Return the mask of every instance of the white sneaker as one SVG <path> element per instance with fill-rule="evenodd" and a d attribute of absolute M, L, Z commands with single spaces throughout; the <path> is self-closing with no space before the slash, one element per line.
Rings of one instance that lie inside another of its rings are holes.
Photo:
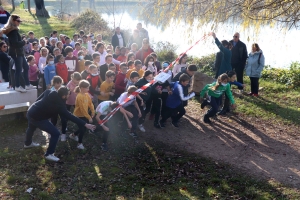
<path fill-rule="evenodd" d="M 36 89 L 36 87 L 30 84 L 31 85 L 25 86 L 26 91 L 27 90 Z"/>
<path fill-rule="evenodd" d="M 56 162 L 60 160 L 58 157 L 54 156 L 54 154 L 50 154 L 47 156 L 45 156 L 46 161 L 47 160 Z"/>
<path fill-rule="evenodd" d="M 78 145 L 77 148 L 82 150 L 86 149 L 85 148 L 82 143 Z"/>
<path fill-rule="evenodd" d="M 26 89 L 22 88 L 24 87 L 18 86 L 20 87 L 16 87 L 15 90 L 16 91 L 23 93 L 27 92 Z"/>
<path fill-rule="evenodd" d="M 140 130 L 140 131 L 145 132 L 145 129 L 143 125 L 141 124 L 142 125 L 138 125 L 138 126 Z"/>
<path fill-rule="evenodd" d="M 40 145 L 41 144 L 37 143 L 32 142 L 31 144 L 27 146 L 27 145 L 24 144 L 24 148 L 28 148 L 39 147 Z"/>
<path fill-rule="evenodd" d="M 70 138 L 76 141 L 78 141 L 78 136 L 74 135 L 75 134 L 70 134 L 69 137 Z"/>
<path fill-rule="evenodd" d="M 66 134 L 61 134 L 61 140 L 62 142 L 66 141 Z"/>

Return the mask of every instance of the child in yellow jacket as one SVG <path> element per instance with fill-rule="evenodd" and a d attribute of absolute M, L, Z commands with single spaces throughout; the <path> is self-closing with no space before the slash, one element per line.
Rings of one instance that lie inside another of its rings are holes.
<path fill-rule="evenodd" d="M 92 118 L 94 117 L 95 113 L 94 107 L 92 103 L 92 101 L 88 93 L 90 84 L 87 80 L 82 80 L 78 83 L 80 84 L 75 88 L 75 92 L 78 93 L 76 98 L 75 105 L 74 113 L 73 114 L 86 122 L 92 123 L 93 122 Z M 76 141 L 78 141 L 78 145 L 77 148 L 83 150 L 84 148 L 83 144 L 82 143 L 83 136 L 86 130 L 86 129 L 83 125 L 81 128 L 80 126 L 76 132 L 69 135 L 70 138 Z M 91 116 L 88 112 L 89 108 L 91 112 Z"/>

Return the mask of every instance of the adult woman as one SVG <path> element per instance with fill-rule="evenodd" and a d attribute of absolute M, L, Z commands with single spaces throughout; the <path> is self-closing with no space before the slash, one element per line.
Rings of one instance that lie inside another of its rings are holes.
<path fill-rule="evenodd" d="M 231 46 L 229 42 L 227 40 L 223 40 L 222 42 L 219 41 L 214 32 L 210 33 L 210 34 L 215 40 L 215 42 L 218 47 L 223 54 L 223 58 L 221 62 L 221 64 L 216 74 L 216 77 L 220 76 L 222 74 L 232 70 L 231 63 L 232 51 L 231 53 L 230 46 Z"/>
<path fill-rule="evenodd" d="M 187 55 L 185 54 L 179 56 L 181 56 L 181 57 L 178 62 L 178 63 L 175 64 L 172 70 L 173 76 L 174 77 L 180 72 L 182 71 L 182 68 L 185 68 L 189 65 L 185 62 L 187 62 Z"/>
<path fill-rule="evenodd" d="M 257 43 L 254 43 L 252 46 L 252 51 L 249 55 L 249 56 L 246 67 L 246 75 L 250 77 L 251 87 L 251 92 L 248 94 L 254 96 L 258 96 L 259 82 L 259 78 L 261 77 L 261 73 L 264 67 L 265 62 L 265 58 L 262 51 Z"/>
<path fill-rule="evenodd" d="M 34 89 L 34 88 L 29 82 L 28 71 L 29 67 L 25 58 L 24 54 L 23 47 L 26 43 L 26 41 L 25 40 L 21 40 L 21 37 L 19 33 L 19 26 L 22 21 L 21 21 L 19 16 L 14 14 L 10 16 L 8 23 L 4 26 L 3 31 L 3 33 L 7 35 L 8 37 L 10 46 L 9 51 L 9 55 L 11 56 L 15 63 L 15 90 L 21 92 L 26 92 L 26 90 Z M 23 76 L 25 84 L 25 89 L 21 86 L 20 85 L 20 81 L 19 79 L 21 75 L 22 71 L 23 69 Z"/>
<path fill-rule="evenodd" d="M 7 45 L 5 42 L 0 42 L 0 69 L 2 73 L 2 77 L 4 80 L 4 81 L 8 82 L 9 80 L 9 74 L 8 76 L 9 70 L 9 62 L 11 58 L 10 57 L 9 55 L 8 57 L 7 50 L 8 46 Z M 1 81 L 1 76 L 0 79 Z"/>

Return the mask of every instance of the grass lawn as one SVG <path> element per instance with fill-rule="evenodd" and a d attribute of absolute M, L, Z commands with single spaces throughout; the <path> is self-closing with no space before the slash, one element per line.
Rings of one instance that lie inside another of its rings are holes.
<path fill-rule="evenodd" d="M 72 37 L 75 32 L 78 32 L 71 27 L 68 21 L 62 21 L 60 20 L 56 17 L 46 18 L 42 17 L 38 17 L 33 14 L 30 14 L 28 11 L 22 10 L 17 6 L 15 10 L 11 13 L 14 14 L 18 14 L 23 22 L 20 26 L 20 33 L 25 33 L 27 35 L 28 31 L 32 31 L 35 33 L 35 37 L 38 38 L 45 36 L 50 36 L 50 33 L 54 30 L 58 31 L 58 34 L 64 34 L 70 36 L 68 37 Z M 10 12 L 11 10 L 11 6 L 4 6 L 6 10 Z M 31 12 L 35 12 L 34 8 Z"/>
<path fill-rule="evenodd" d="M 300 194 L 297 190 L 289 188 L 274 182 L 260 181 L 254 179 L 237 171 L 230 166 L 222 164 L 200 156 L 179 151 L 175 148 L 153 141 L 146 141 L 136 144 L 130 136 L 114 133 L 110 139 L 113 143 L 110 147 L 110 151 L 105 153 L 100 150 L 101 139 L 99 135 L 86 134 L 84 143 L 87 150 L 83 151 L 77 150 L 75 141 L 59 142 L 56 154 L 64 161 L 60 163 L 47 162 L 43 157 L 45 149 L 41 148 L 25 150 L 19 150 L 11 148 L 14 143 L 1 145 L 0 156 L 2 161 L 0 165 L 0 175 L 1 179 L 0 192 L 1 199 L 126 199 L 151 199 L 155 200 L 164 199 L 300 199 Z M 1 137 L 10 137 L 23 134 L 28 121 L 22 120 L 17 122 L 18 126 L 15 126 L 16 122 L 7 124 L 1 127 Z M 29 188 L 33 188 L 31 194 L 24 192 Z"/>

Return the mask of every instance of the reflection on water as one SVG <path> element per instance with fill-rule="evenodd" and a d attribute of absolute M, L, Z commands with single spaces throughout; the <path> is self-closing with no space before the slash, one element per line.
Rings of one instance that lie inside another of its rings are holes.
<path fill-rule="evenodd" d="M 299 48 L 300 44 L 300 40 L 297 39 L 300 32 L 298 30 L 294 30 L 287 31 L 278 27 L 273 28 L 267 27 L 262 27 L 258 30 L 253 27 L 243 27 L 237 23 L 230 23 L 223 25 L 218 25 L 215 32 L 220 40 L 226 39 L 231 41 L 234 32 L 240 32 L 241 38 L 240 38 L 247 46 L 250 52 L 252 42 L 258 43 L 265 54 L 266 64 L 275 67 L 279 67 L 281 68 L 288 67 L 292 61 L 300 61 L 300 53 Z M 148 30 L 151 42 L 154 43 L 160 41 L 168 41 L 179 46 L 177 54 L 183 52 L 192 44 L 199 39 L 206 33 L 211 31 L 212 24 L 204 25 L 198 28 L 196 23 L 194 27 L 189 28 L 183 23 L 179 23 L 171 22 L 169 27 L 158 27 L 151 25 L 142 25 Z M 136 24 L 143 21 L 138 19 L 138 14 L 141 9 L 138 3 L 126 1 L 116 2 L 113 6 L 112 2 L 108 3 L 105 1 L 96 1 L 96 10 L 102 15 L 104 19 L 108 21 L 110 27 L 114 27 L 114 23 L 124 29 L 135 29 Z M 204 56 L 212 53 L 216 53 L 218 50 L 213 40 L 210 36 L 205 42 L 200 43 L 187 54 L 197 56 Z M 77 12 L 77 3 L 66 5 L 64 12 L 75 13 Z M 60 1 L 50 2 L 45 1 L 46 8 L 50 9 L 55 7 L 60 8 Z M 89 6 L 88 2 L 81 2 L 81 12 Z M 114 18 L 112 14 L 115 9 L 115 13 Z"/>

